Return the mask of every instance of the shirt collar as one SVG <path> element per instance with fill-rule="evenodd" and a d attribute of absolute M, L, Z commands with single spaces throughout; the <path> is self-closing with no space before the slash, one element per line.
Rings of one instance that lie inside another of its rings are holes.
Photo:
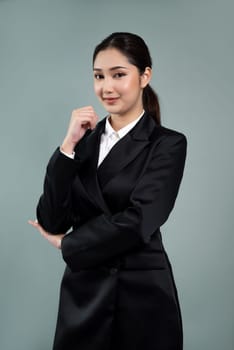
<path fill-rule="evenodd" d="M 142 117 L 144 115 L 145 111 L 143 109 L 143 111 L 138 118 L 134 120 L 128 124 L 124 127 L 120 129 L 117 131 L 114 130 L 111 125 L 109 121 L 109 117 L 106 118 L 105 131 L 105 135 L 108 137 L 114 134 L 116 136 L 119 138 L 121 138 L 125 136 L 137 123 Z"/>

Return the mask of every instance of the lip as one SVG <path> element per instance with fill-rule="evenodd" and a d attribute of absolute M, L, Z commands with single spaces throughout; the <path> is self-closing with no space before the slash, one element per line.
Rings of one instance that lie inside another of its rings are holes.
<path fill-rule="evenodd" d="M 118 99 L 118 97 L 107 97 L 105 98 L 104 96 L 103 100 L 109 104 L 111 104 L 115 103 Z"/>

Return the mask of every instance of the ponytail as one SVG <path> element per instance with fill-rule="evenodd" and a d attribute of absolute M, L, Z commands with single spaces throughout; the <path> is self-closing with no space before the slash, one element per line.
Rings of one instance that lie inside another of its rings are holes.
<path fill-rule="evenodd" d="M 150 85 L 148 85 L 144 88 L 143 93 L 143 106 L 144 110 L 152 116 L 156 123 L 156 124 L 161 125 L 161 121 L 160 108 L 159 101 L 158 97 L 156 93 Z"/>

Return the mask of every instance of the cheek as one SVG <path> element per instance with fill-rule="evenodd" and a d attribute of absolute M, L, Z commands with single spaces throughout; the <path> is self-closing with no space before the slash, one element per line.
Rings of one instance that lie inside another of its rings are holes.
<path fill-rule="evenodd" d="M 116 87 L 116 89 L 117 89 L 122 93 L 128 95 L 132 93 L 132 89 L 134 85 L 130 82 L 132 81 L 127 80 L 123 82 Z"/>
<path fill-rule="evenodd" d="M 96 96 L 100 96 L 101 92 L 101 88 L 99 84 L 95 83 L 94 84 L 94 91 L 96 95 Z"/>
<path fill-rule="evenodd" d="M 138 90 L 139 88 L 140 90 L 140 83 L 138 77 L 131 77 L 131 79 L 126 80 L 123 86 L 123 88 L 124 90 L 130 92 L 128 93 L 133 93 L 133 92 Z"/>

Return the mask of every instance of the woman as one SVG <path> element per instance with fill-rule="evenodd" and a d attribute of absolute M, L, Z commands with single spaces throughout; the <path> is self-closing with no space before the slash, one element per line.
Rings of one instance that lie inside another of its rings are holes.
<path fill-rule="evenodd" d="M 162 243 L 160 228 L 166 221 L 174 205 L 183 173 L 186 151 L 186 139 L 183 134 L 160 126 L 160 111 L 157 96 L 149 84 L 152 73 L 152 63 L 148 48 L 142 38 L 134 34 L 122 32 L 112 34 L 103 40 L 96 48 L 93 56 L 94 90 L 101 103 L 108 112 L 108 116 L 99 122 L 94 110 L 90 105 L 73 111 L 67 133 L 63 142 L 50 159 L 45 177 L 44 190 L 37 207 L 37 222 L 30 221 L 52 245 L 61 249 L 63 258 L 67 264 L 61 286 L 60 302 L 53 350 L 115 350 L 182 350 L 182 327 L 177 294 L 170 265 Z"/>

